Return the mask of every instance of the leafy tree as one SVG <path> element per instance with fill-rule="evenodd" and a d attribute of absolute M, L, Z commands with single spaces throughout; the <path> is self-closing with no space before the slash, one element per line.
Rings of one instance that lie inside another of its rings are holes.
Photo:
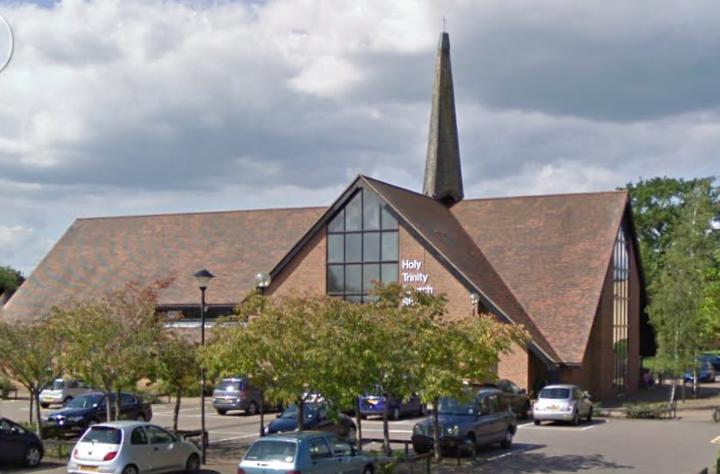
<path fill-rule="evenodd" d="M 59 356 L 62 352 L 63 346 L 60 340 L 56 336 L 52 328 L 52 323 L 47 320 L 8 323 L 0 321 L 0 371 L 8 377 L 15 380 L 24 386 L 30 392 L 30 403 L 29 422 L 33 423 L 33 405 L 35 409 L 35 419 L 37 423 L 37 434 L 41 437 L 41 420 L 39 395 L 47 382 L 63 374 Z"/>
<path fill-rule="evenodd" d="M 199 364 L 195 344 L 178 334 L 165 333 L 156 347 L 153 372 L 155 378 L 159 378 L 170 391 L 175 394 L 175 404 L 173 414 L 173 430 L 177 433 L 179 415 L 182 396 L 185 390 L 198 384 Z"/>
<path fill-rule="evenodd" d="M 716 334 L 718 314 L 710 315 L 702 310 L 709 307 L 706 298 L 712 290 L 708 276 L 718 269 L 715 259 L 716 244 L 708 236 L 712 231 L 713 221 L 716 217 L 714 203 L 709 195 L 699 187 L 688 195 L 669 236 L 669 243 L 660 259 L 657 274 L 650 286 L 651 302 L 649 308 L 650 320 L 656 332 L 658 347 L 655 365 L 672 376 L 671 401 L 675 398 L 676 379 L 689 369 L 696 370 L 696 358 L 698 351 Z"/>
<path fill-rule="evenodd" d="M 107 420 L 113 420 L 111 397 L 115 394 L 115 416 L 120 414 L 120 390 L 136 386 L 139 380 L 152 371 L 152 359 L 163 328 L 162 321 L 156 311 L 158 291 L 168 285 L 170 281 L 162 281 L 144 287 L 136 283 L 130 283 L 98 300 L 74 301 L 51 310 L 54 320 L 58 325 L 58 334 L 66 343 L 62 357 L 65 367 L 73 374 L 105 393 Z"/>
<path fill-rule="evenodd" d="M 21 273 L 21 272 L 9 266 L 0 266 L 0 295 L 6 291 L 13 292 L 25 281 Z"/>

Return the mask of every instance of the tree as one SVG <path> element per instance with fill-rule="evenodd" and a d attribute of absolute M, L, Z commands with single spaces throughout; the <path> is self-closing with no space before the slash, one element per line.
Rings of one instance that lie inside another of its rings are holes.
<path fill-rule="evenodd" d="M 30 403 L 29 422 L 33 423 L 33 405 L 35 409 L 35 419 L 37 423 L 37 434 L 41 437 L 41 420 L 39 395 L 47 382 L 62 375 L 62 367 L 59 359 L 63 349 L 62 343 L 53 330 L 51 322 L 47 320 L 38 320 L 34 321 L 9 323 L 0 321 L 0 370 L 7 376 L 23 385 L 30 392 Z"/>
<path fill-rule="evenodd" d="M 703 314 L 703 307 L 707 311 L 712 288 L 708 276 L 717 270 L 716 251 L 717 247 L 708 236 L 712 233 L 713 221 L 716 217 L 713 200 L 701 188 L 697 188 L 688 195 L 669 236 L 669 244 L 660 258 L 656 277 L 650 285 L 651 302 L 649 308 L 650 321 L 656 332 L 658 347 L 655 365 L 672 376 L 671 402 L 675 398 L 676 379 L 689 369 L 696 370 L 696 358 L 699 350 L 716 335 L 718 315 Z"/>
<path fill-rule="evenodd" d="M 58 334 L 66 343 L 62 358 L 65 367 L 73 374 L 81 378 L 105 394 L 107 421 L 113 420 L 112 398 L 115 399 L 115 416 L 120 414 L 120 390 L 135 386 L 140 379 L 152 371 L 152 358 L 163 328 L 163 322 L 156 311 L 158 291 L 168 285 L 170 281 L 160 281 L 144 287 L 136 283 L 129 283 L 118 290 L 109 292 L 102 298 L 97 300 L 73 301 L 60 307 L 54 307 L 51 311 L 58 328 Z"/>
<path fill-rule="evenodd" d="M 21 273 L 21 272 L 9 266 L 0 266 L 0 295 L 7 291 L 12 293 L 25 281 Z"/>
<path fill-rule="evenodd" d="M 173 431 L 177 432 L 181 400 L 184 392 L 189 388 L 198 384 L 199 364 L 195 345 L 180 335 L 167 333 L 162 338 L 156 348 L 153 371 L 154 377 L 160 379 L 176 398 L 173 414 Z"/>

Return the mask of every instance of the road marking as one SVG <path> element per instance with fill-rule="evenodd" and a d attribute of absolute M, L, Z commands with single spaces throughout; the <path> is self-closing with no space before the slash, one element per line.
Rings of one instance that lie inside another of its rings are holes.
<path fill-rule="evenodd" d="M 217 440 L 210 440 L 211 443 L 219 443 L 223 442 L 252 437 L 258 437 L 260 436 L 256 433 L 251 433 L 253 434 L 248 434 L 231 437 L 221 439 Z"/>
<path fill-rule="evenodd" d="M 718 436 L 716 437 L 710 441 L 713 444 L 720 444 L 720 436 Z"/>
<path fill-rule="evenodd" d="M 565 427 L 549 425 L 539 425 L 539 426 L 527 424 L 517 426 L 520 429 L 543 430 L 569 431 L 574 431 L 572 432 L 580 431 L 584 431 L 588 430 L 593 429 L 602 424 L 607 423 L 605 422 L 603 423 L 595 424 L 583 427 Z"/>
<path fill-rule="evenodd" d="M 525 447 L 518 449 L 514 450 L 498 455 L 487 458 L 484 460 L 487 462 L 498 460 L 509 456 L 529 450 L 532 447 Z"/>

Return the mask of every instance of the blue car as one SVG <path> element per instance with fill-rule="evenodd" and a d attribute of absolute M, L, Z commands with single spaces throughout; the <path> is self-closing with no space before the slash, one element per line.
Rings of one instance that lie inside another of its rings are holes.
<path fill-rule="evenodd" d="M 304 421 L 303 424 L 303 430 L 314 430 L 332 433 L 344 439 L 354 441 L 356 436 L 356 427 L 354 422 L 351 418 L 344 414 L 340 413 L 335 417 L 329 416 L 327 403 L 304 403 L 303 408 Z M 264 434 L 269 435 L 278 433 L 291 432 L 297 430 L 297 405 L 291 405 L 274 420 L 270 424 L 265 427 Z"/>
<path fill-rule="evenodd" d="M 711 363 L 707 362 L 703 362 L 702 359 L 699 359 L 700 362 L 697 371 L 698 378 L 698 382 L 707 382 L 711 383 L 715 381 L 715 377 L 716 373 Z M 693 382 L 694 378 L 693 372 L 689 371 L 684 374 L 683 378 L 684 382 L 691 383 Z"/>
<path fill-rule="evenodd" d="M 305 431 L 269 436 L 256 440 L 248 450 L 238 467 L 237 474 L 264 474 L 281 473 L 324 474 L 328 473 L 359 474 L 372 474 L 376 471 L 373 458 L 367 455 L 357 453 L 351 444 L 332 434 L 314 431 Z"/>
<path fill-rule="evenodd" d="M 413 416 L 424 416 L 424 411 L 423 406 L 418 396 L 415 395 L 406 401 L 399 398 L 390 397 L 388 404 L 388 419 L 397 420 L 406 415 Z M 371 416 L 377 416 L 382 417 L 386 402 L 386 397 L 382 395 L 382 391 L 379 387 L 374 390 L 368 392 L 359 398 L 359 405 L 360 415 L 364 418 Z"/>

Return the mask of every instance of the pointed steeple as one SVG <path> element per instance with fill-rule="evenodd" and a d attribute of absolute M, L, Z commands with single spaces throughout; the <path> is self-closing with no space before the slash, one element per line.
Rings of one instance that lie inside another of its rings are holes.
<path fill-rule="evenodd" d="M 440 37 L 435 68 L 435 76 L 432 101 L 432 109 L 430 123 L 423 193 L 448 205 L 455 204 L 464 198 L 454 99 L 453 81 L 451 68 L 449 36 L 447 32 L 443 32 Z"/>

